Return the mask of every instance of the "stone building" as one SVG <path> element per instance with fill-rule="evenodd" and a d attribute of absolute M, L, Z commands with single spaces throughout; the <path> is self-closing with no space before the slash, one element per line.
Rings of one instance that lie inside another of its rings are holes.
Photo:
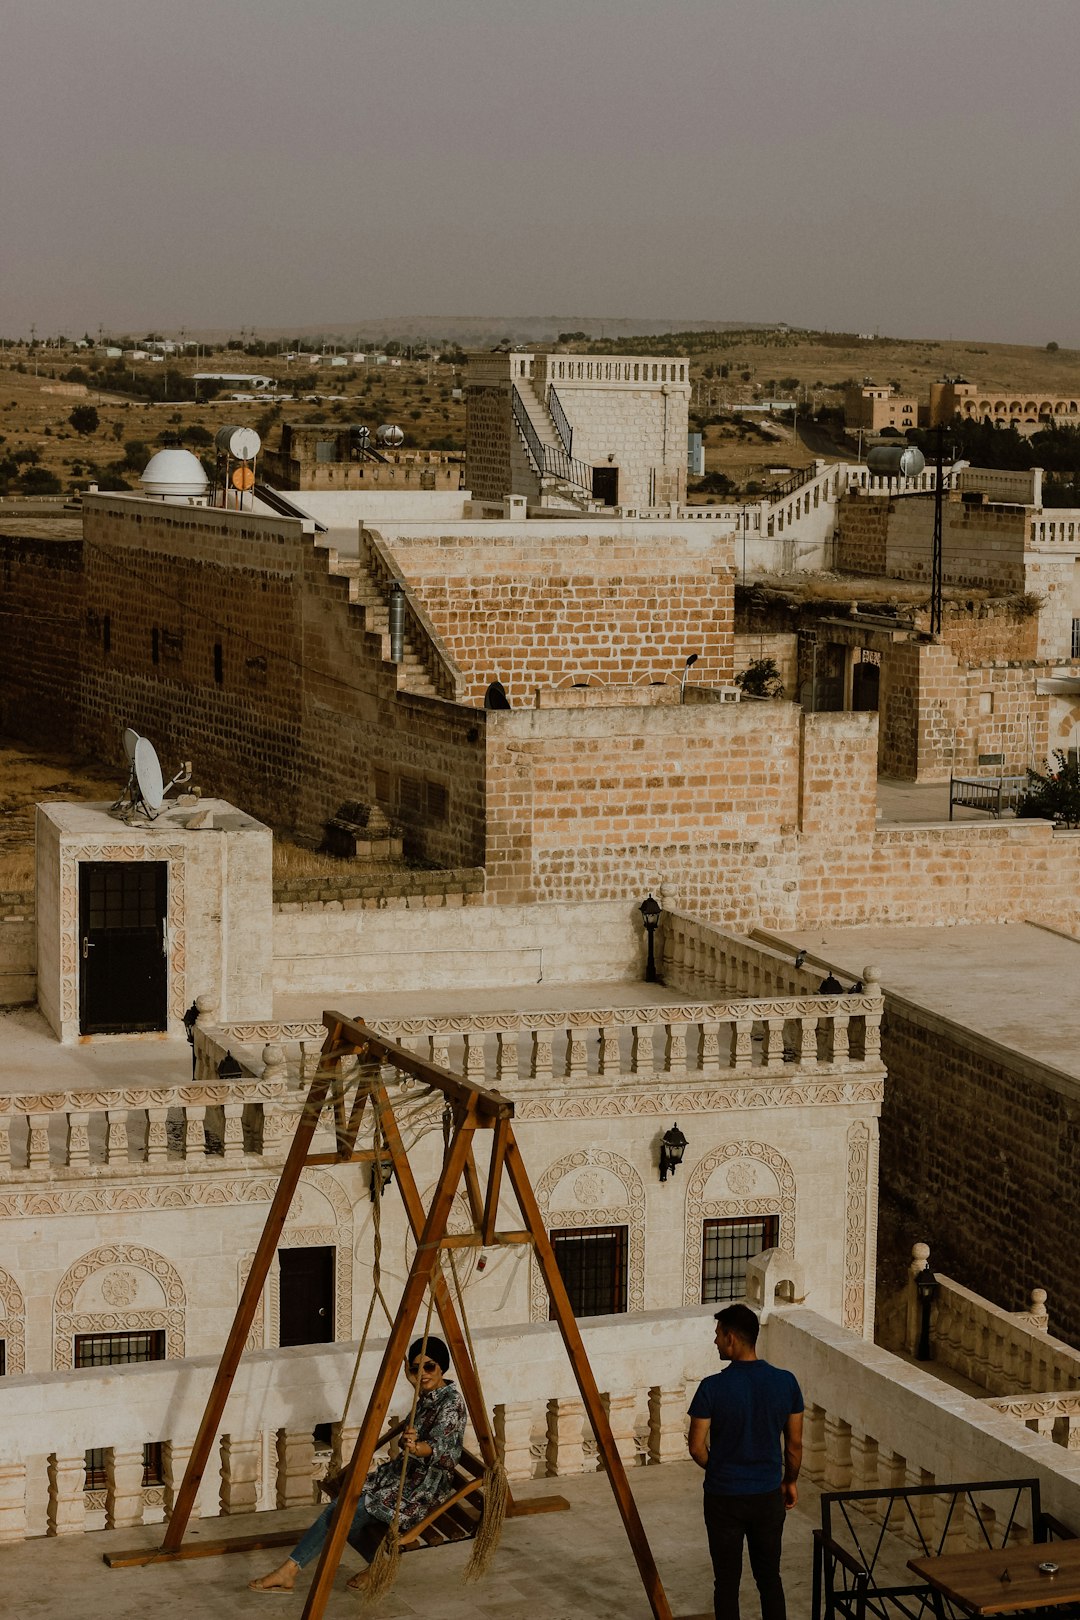
<path fill-rule="evenodd" d="M 370 430 L 356 426 L 338 427 L 328 423 L 282 423 L 278 446 L 264 449 L 259 465 L 260 474 L 276 490 L 457 490 L 461 485 L 461 457 L 438 451 L 394 449 L 370 444 Z"/>
<path fill-rule="evenodd" d="M 466 379 L 466 483 L 479 500 L 500 500 L 511 493 L 545 505 L 620 508 L 630 514 L 683 501 L 686 491 L 686 440 L 690 391 L 689 364 L 685 359 L 648 357 L 584 357 L 566 353 L 497 352 L 470 355 Z"/>
<path fill-rule="evenodd" d="M 879 386 L 867 381 L 860 385 L 856 384 L 848 387 L 844 395 L 844 424 L 846 428 L 877 434 L 887 428 L 903 432 L 918 425 L 918 406 L 914 396 L 901 396 L 893 386 Z"/>

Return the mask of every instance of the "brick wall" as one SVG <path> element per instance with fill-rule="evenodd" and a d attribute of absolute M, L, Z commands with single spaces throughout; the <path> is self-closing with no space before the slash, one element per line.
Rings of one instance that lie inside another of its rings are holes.
<path fill-rule="evenodd" d="M 798 636 L 793 632 L 736 633 L 734 643 L 733 673 L 737 674 L 747 669 L 750 663 L 758 659 L 772 658 L 784 683 L 784 697 L 793 701 L 798 699 Z"/>
<path fill-rule="evenodd" d="M 399 670 L 384 657 L 383 637 L 365 631 L 363 609 L 349 601 L 349 581 L 329 572 L 329 558 L 292 520 L 102 498 L 88 498 L 85 512 L 87 617 L 81 660 L 81 739 L 104 758 L 117 758 L 121 727 L 129 724 L 155 742 L 167 773 L 182 758 L 192 758 L 196 783 L 229 798 L 279 829 L 317 839 L 325 822 L 346 799 L 373 802 L 386 790 L 405 831 L 407 852 L 446 867 L 476 865 L 483 852 L 483 714 L 398 690 Z"/>
<path fill-rule="evenodd" d="M 1055 1335 L 1080 1343 L 1080 1293 L 1072 1212 L 1080 1166 L 1080 1138 L 1072 1079 L 1023 1059 L 979 1035 L 890 997 L 884 1025 L 882 1054 L 889 1076 L 881 1122 L 883 1210 L 894 1211 L 900 1240 L 927 1239 L 935 1267 L 1013 1310 L 1025 1309 L 1030 1285 L 1039 1282 L 1050 1288 Z"/>
<path fill-rule="evenodd" d="M 1024 561 L 1027 515 L 1022 507 L 964 504 L 958 494 L 947 494 L 944 504 L 942 539 L 943 580 L 947 584 L 983 586 L 1005 592 L 1023 592 L 1026 587 Z M 930 581 L 934 505 L 932 496 L 895 499 L 889 514 L 886 571 L 896 578 Z"/>
<path fill-rule="evenodd" d="M 3 643 L 0 659 L 0 731 L 39 744 L 62 748 L 70 747 L 75 729 L 78 657 L 83 610 L 82 541 L 0 537 L 0 621 Z"/>
<path fill-rule="evenodd" d="M 888 497 L 850 493 L 838 502 L 835 562 L 838 571 L 870 576 L 883 575 L 886 571 L 886 545 L 891 504 Z"/>
<path fill-rule="evenodd" d="M 486 526 L 488 532 L 410 538 L 387 530 L 385 542 L 466 681 L 466 702 L 481 703 L 491 680 L 502 680 L 514 706 L 534 702 L 535 688 L 565 685 L 594 677 L 606 684 L 646 682 L 679 673 L 689 652 L 700 654 L 691 679 L 697 684 L 730 684 L 734 672 L 732 535 L 694 534 L 691 540 L 658 524 L 619 523 L 575 527 L 569 519 L 554 536 L 528 525 Z"/>
<path fill-rule="evenodd" d="M 512 487 L 509 433 L 518 431 L 512 425 L 508 394 L 496 386 L 479 387 L 471 386 L 466 390 L 466 483 L 477 500 L 502 500 Z"/>

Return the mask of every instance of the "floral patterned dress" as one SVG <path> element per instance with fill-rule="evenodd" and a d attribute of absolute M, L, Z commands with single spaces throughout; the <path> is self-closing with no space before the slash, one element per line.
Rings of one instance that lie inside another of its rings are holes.
<path fill-rule="evenodd" d="M 433 1447 L 431 1457 L 411 1457 L 407 1463 L 399 1519 L 400 1530 L 408 1530 L 417 1524 L 440 1498 L 450 1494 L 453 1473 L 462 1449 L 466 1417 L 466 1407 L 460 1392 L 452 1382 L 446 1382 L 438 1389 L 422 1392 L 417 1403 L 415 1422 L 418 1441 Z M 369 1476 L 360 1501 L 373 1518 L 389 1524 L 393 1520 L 402 1463 L 401 1457 L 384 1462 Z"/>

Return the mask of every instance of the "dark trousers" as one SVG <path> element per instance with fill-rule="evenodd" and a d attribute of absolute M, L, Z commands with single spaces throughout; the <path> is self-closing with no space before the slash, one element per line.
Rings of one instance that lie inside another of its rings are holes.
<path fill-rule="evenodd" d="M 740 1620 L 739 1593 L 742 1569 L 743 1541 L 747 1544 L 752 1572 L 759 1592 L 762 1620 L 786 1620 L 786 1606 L 780 1572 L 782 1538 L 786 1513 L 782 1493 L 778 1491 L 751 1495 L 704 1495 L 704 1514 L 714 1575 L 715 1620 Z"/>

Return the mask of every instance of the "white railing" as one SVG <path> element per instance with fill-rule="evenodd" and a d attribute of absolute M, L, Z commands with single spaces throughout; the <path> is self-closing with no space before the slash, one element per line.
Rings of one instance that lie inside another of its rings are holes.
<path fill-rule="evenodd" d="M 1080 509 L 1060 509 L 1051 517 L 1033 514 L 1028 517 L 1025 544 L 1027 550 L 1045 547 L 1058 551 L 1074 549 L 1080 553 Z"/>
<path fill-rule="evenodd" d="M 216 1357 L 0 1379 L 0 1543 L 43 1534 L 68 1535 L 159 1521 L 171 1511 L 216 1369 Z M 356 1401 L 344 1428 L 340 1420 L 355 1354 L 355 1345 L 308 1346 L 245 1354 L 234 1382 L 225 1422 L 200 1490 L 198 1512 L 205 1517 L 311 1504 L 315 1501 L 314 1479 L 352 1450 L 363 1411 L 364 1394 L 375 1380 L 385 1341 L 373 1338 L 362 1360 Z M 716 1369 L 710 1305 L 671 1312 L 598 1318 L 580 1324 L 590 1362 L 606 1401 L 616 1444 L 627 1467 L 685 1459 L 686 1407 L 697 1380 Z M 497 1444 L 512 1481 L 596 1471 L 597 1452 L 556 1324 L 537 1324 L 521 1329 L 479 1329 L 473 1335 Z M 102 1450 L 107 1484 L 103 1494 L 85 1490 L 85 1452 Z M 143 1486 L 144 1444 L 161 1446 L 161 1482 Z M 317 1425 L 332 1425 L 328 1452 L 317 1457 L 312 1436 Z M 410 1394 L 403 1383 L 394 1410 L 404 1416 Z"/>

